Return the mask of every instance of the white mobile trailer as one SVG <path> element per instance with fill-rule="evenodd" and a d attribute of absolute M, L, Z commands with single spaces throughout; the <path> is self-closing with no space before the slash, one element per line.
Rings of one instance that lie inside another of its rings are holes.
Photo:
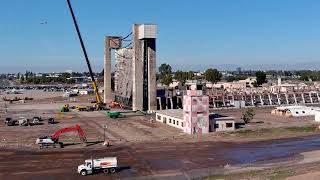
<path fill-rule="evenodd" d="M 77 170 L 79 174 L 85 176 L 89 174 L 102 172 L 106 174 L 111 173 L 115 173 L 117 168 L 118 168 L 117 159 L 116 157 L 103 157 L 105 158 L 95 159 L 89 159 L 85 160 L 85 164 L 83 164 L 79 165 Z"/>

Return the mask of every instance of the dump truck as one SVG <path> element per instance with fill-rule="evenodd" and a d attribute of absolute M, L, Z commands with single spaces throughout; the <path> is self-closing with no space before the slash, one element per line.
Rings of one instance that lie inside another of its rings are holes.
<path fill-rule="evenodd" d="M 102 172 L 106 174 L 113 173 L 115 173 L 117 170 L 118 166 L 116 157 L 106 157 L 98 159 L 93 159 L 93 158 L 85 160 L 84 164 L 79 165 L 78 168 L 77 172 L 83 176 L 85 176 L 89 174 L 100 173 Z"/>

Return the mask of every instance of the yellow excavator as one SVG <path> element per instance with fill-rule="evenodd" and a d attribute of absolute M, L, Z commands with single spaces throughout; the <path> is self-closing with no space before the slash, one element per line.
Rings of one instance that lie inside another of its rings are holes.
<path fill-rule="evenodd" d="M 85 57 L 86 63 L 88 67 L 90 75 L 95 93 L 96 101 L 94 102 L 95 104 L 94 106 L 95 110 L 106 110 L 106 105 L 103 101 L 99 93 L 98 87 L 96 82 L 94 76 L 89 60 L 81 35 L 76 19 L 73 11 L 72 6 L 70 2 L 70 0 L 67 0 L 68 6 L 74 23 L 75 27 L 80 43 L 81 47 Z"/>

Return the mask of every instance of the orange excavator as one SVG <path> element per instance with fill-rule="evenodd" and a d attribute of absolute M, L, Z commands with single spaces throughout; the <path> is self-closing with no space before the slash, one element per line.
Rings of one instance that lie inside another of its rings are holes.
<path fill-rule="evenodd" d="M 50 136 L 41 137 L 36 140 L 36 144 L 39 144 L 41 149 L 45 147 L 53 146 L 55 148 L 57 144 L 60 145 L 61 148 L 63 148 L 63 143 L 58 141 L 61 134 L 71 132 L 78 132 L 79 137 L 81 141 L 81 142 L 85 144 L 87 141 L 84 132 L 80 126 L 80 125 L 77 124 L 76 126 L 72 127 L 63 128 L 55 132 Z"/>

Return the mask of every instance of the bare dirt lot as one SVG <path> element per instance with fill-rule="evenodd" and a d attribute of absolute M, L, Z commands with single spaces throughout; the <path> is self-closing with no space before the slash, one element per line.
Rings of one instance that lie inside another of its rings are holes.
<path fill-rule="evenodd" d="M 58 109 L 65 103 L 73 105 L 80 103 L 86 103 L 91 97 L 83 97 L 77 98 L 77 102 L 70 102 L 69 98 L 56 97 L 52 95 L 41 95 L 41 98 L 23 103 L 16 102 L 5 105 L 2 101 L 0 112 L 1 119 L 0 128 L 0 179 L 77 179 L 81 178 L 76 171 L 77 166 L 90 157 L 117 156 L 121 167 L 120 172 L 113 175 L 92 175 L 85 179 L 126 179 L 130 179 L 145 176 L 145 179 L 156 178 L 163 178 L 182 179 L 205 176 L 206 175 L 223 173 L 226 165 L 238 162 L 238 158 L 227 158 L 233 156 L 225 155 L 226 150 L 231 150 L 237 147 L 243 149 L 242 145 L 251 147 L 256 141 L 284 138 L 297 137 L 320 134 L 317 123 L 316 125 L 312 117 L 294 118 L 288 118 L 270 115 L 271 108 L 257 108 L 253 122 L 233 132 L 212 133 L 201 137 L 195 137 L 186 134 L 179 130 L 160 123 L 149 121 L 153 117 L 135 114 L 127 114 L 125 118 L 113 119 L 107 118 L 104 112 L 79 112 L 75 110 L 65 113 L 59 113 Z M 89 142 L 87 147 L 81 144 L 77 134 L 73 133 L 64 134 L 58 139 L 66 144 L 64 149 L 48 149 L 40 150 L 35 141 L 38 137 L 49 135 L 61 128 L 73 126 L 78 123 L 83 129 Z M 41 116 L 44 120 L 41 125 L 23 127 L 19 126 L 5 126 L 3 119 L 8 116 L 17 119 L 21 117 L 31 118 L 34 116 Z M 216 113 L 234 117 L 239 120 L 244 110 L 215 110 Z M 49 125 L 46 120 L 50 117 L 54 117 L 59 123 Z M 105 134 L 112 146 L 108 147 L 102 146 Z M 301 153 L 304 149 L 293 149 L 294 154 L 284 154 L 285 157 Z M 274 154 L 263 154 L 262 160 L 272 158 Z M 272 140 L 265 143 L 266 147 L 276 141 Z M 211 173 L 203 173 L 210 168 Z M 257 148 L 262 149 L 257 141 Z M 106 130 L 102 127 L 107 124 Z M 312 148 L 306 150 L 317 150 Z M 314 141 L 310 141 L 311 146 Z"/>

